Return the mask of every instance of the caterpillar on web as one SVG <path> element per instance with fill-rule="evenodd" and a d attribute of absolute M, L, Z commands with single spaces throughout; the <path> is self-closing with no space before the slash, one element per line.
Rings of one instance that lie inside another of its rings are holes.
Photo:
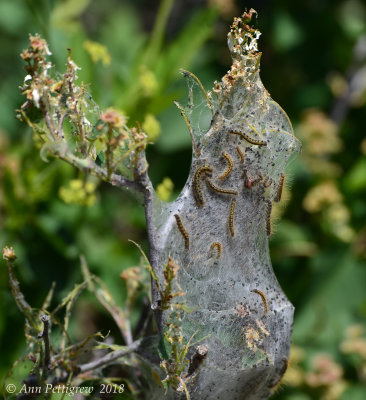
<path fill-rule="evenodd" d="M 235 236 L 234 227 L 234 215 L 236 204 L 236 199 L 232 199 L 230 207 L 229 220 L 229 228 L 231 236 L 233 237 Z"/>
<path fill-rule="evenodd" d="M 246 168 L 243 173 L 244 181 L 244 187 L 248 189 L 249 189 L 255 186 L 260 182 L 264 179 L 263 178 L 261 174 L 257 175 L 254 179 L 251 179 L 248 175 Z"/>
<path fill-rule="evenodd" d="M 211 176 L 212 174 L 212 168 L 208 166 L 202 166 L 196 170 L 194 177 L 193 187 L 194 189 L 194 195 L 198 205 L 201 207 L 204 205 L 204 200 L 201 183 L 202 175 L 206 175 Z"/>
<path fill-rule="evenodd" d="M 244 133 L 236 131 L 229 131 L 229 134 L 234 134 L 239 136 L 245 140 L 249 143 L 255 145 L 262 146 L 266 146 L 267 144 L 265 141 L 261 140 L 257 140 L 253 138 L 252 138 Z"/>
<path fill-rule="evenodd" d="M 221 258 L 222 250 L 222 246 L 220 242 L 215 242 L 211 244 L 210 249 L 211 250 L 212 250 L 216 247 L 217 248 L 218 258 Z"/>
<path fill-rule="evenodd" d="M 266 297 L 264 293 L 260 290 L 259 289 L 255 289 L 251 291 L 255 293 L 256 293 L 261 296 L 262 301 L 265 309 L 265 313 L 267 313 L 269 310 L 268 302 Z"/>
<path fill-rule="evenodd" d="M 285 177 L 285 174 L 281 174 L 281 175 L 277 188 L 276 194 L 273 201 L 278 202 L 281 200 L 283 189 Z"/>
<path fill-rule="evenodd" d="M 245 157 L 243 151 L 241 150 L 239 146 L 238 147 L 237 145 L 236 150 L 240 158 L 240 162 L 243 163 L 245 161 Z"/>
<path fill-rule="evenodd" d="M 266 188 L 268 188 L 273 182 L 271 178 L 268 177 L 267 176 L 263 182 L 263 186 Z"/>
<path fill-rule="evenodd" d="M 218 187 L 213 184 L 211 180 L 207 179 L 206 182 L 209 187 L 213 190 L 218 192 L 219 193 L 226 194 L 237 195 L 238 193 L 237 191 L 228 189 L 223 189 Z"/>
<path fill-rule="evenodd" d="M 230 157 L 227 153 L 223 152 L 222 155 L 226 160 L 228 163 L 228 167 L 226 171 L 217 179 L 222 180 L 226 178 L 230 173 L 232 171 L 233 163 Z"/>
<path fill-rule="evenodd" d="M 184 239 L 185 243 L 185 247 L 188 251 L 189 247 L 189 236 L 187 232 L 184 227 L 180 217 L 178 214 L 174 214 L 178 228 Z"/>
<path fill-rule="evenodd" d="M 271 214 L 272 212 L 272 205 L 271 201 L 267 201 L 266 212 L 266 230 L 267 236 L 270 236 L 272 232 Z"/>

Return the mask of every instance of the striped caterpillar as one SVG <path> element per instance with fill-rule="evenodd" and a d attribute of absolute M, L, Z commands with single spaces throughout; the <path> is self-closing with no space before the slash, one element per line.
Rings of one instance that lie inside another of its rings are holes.
<path fill-rule="evenodd" d="M 281 174 L 281 175 L 277 188 L 276 194 L 273 201 L 278 202 L 281 200 L 283 189 L 285 177 L 285 174 Z"/>
<path fill-rule="evenodd" d="M 211 181 L 212 180 L 207 179 L 206 182 L 209 187 L 213 190 L 219 192 L 217 193 L 227 194 L 236 195 L 238 194 L 237 191 L 232 190 L 228 189 L 223 189 L 215 186 Z"/>
<path fill-rule="evenodd" d="M 264 293 L 260 290 L 259 289 L 255 289 L 251 291 L 255 293 L 256 293 L 261 296 L 262 301 L 265 309 L 265 313 L 267 313 L 269 310 L 268 302 L 266 297 Z"/>
<path fill-rule="evenodd" d="M 243 152 L 240 148 L 240 146 L 239 148 L 237 145 L 236 150 L 240 158 L 240 162 L 243 163 L 245 161 L 245 157 Z"/>
<path fill-rule="evenodd" d="M 230 173 L 232 171 L 233 163 L 230 157 L 227 153 L 223 152 L 222 155 L 227 161 L 228 163 L 228 167 L 226 171 L 217 179 L 222 180 L 226 178 Z"/>
<path fill-rule="evenodd" d="M 266 230 L 267 236 L 270 236 L 272 232 L 271 216 L 272 210 L 272 205 L 271 201 L 268 200 L 267 202 L 266 211 Z"/>
<path fill-rule="evenodd" d="M 266 146 L 267 144 L 265 141 L 261 140 L 257 140 L 253 138 L 252 138 L 245 134 L 241 132 L 235 131 L 230 131 L 229 134 L 234 134 L 239 136 L 245 140 L 249 143 L 255 145 L 262 146 Z"/>
<path fill-rule="evenodd" d="M 269 386 L 267 386 L 271 389 L 274 389 L 280 382 L 282 378 L 287 370 L 289 364 L 289 360 L 286 358 L 282 358 L 281 362 L 282 364 L 280 369 L 276 375 L 276 377 L 270 381 Z"/>
<path fill-rule="evenodd" d="M 194 177 L 194 181 L 193 185 L 194 189 L 194 195 L 198 205 L 201 207 L 204 205 L 204 200 L 203 196 L 201 183 L 202 175 L 206 175 L 211 176 L 212 174 L 212 168 L 208 166 L 202 166 L 196 170 Z"/>
<path fill-rule="evenodd" d="M 210 249 L 211 250 L 213 250 L 216 246 L 218 254 L 218 258 L 221 258 L 222 250 L 222 246 L 220 242 L 215 242 L 211 244 Z"/>
<path fill-rule="evenodd" d="M 273 182 L 271 178 L 267 177 L 263 182 L 263 186 L 266 188 L 268 188 Z"/>
<path fill-rule="evenodd" d="M 188 251 L 189 247 L 189 236 L 187 232 L 184 227 L 180 217 L 178 214 L 174 214 L 178 228 L 184 239 L 185 243 L 185 247 Z"/>
<path fill-rule="evenodd" d="M 261 181 L 263 180 L 263 178 L 260 174 L 255 178 L 253 180 L 249 177 L 246 169 L 245 169 L 243 174 L 244 180 L 244 187 L 248 189 L 249 189 L 255 186 Z"/>
<path fill-rule="evenodd" d="M 234 237 L 235 233 L 234 230 L 234 215 L 236 203 L 236 199 L 232 199 L 230 208 L 229 219 L 229 228 L 231 236 Z"/>

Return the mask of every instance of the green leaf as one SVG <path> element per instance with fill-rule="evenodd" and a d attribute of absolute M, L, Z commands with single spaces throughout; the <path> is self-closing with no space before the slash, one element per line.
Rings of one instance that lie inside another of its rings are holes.
<path fill-rule="evenodd" d="M 362 157 L 364 158 L 359 159 L 356 163 L 352 168 L 345 179 L 345 184 L 346 188 L 352 192 L 356 192 L 362 190 L 366 188 L 366 157 Z"/>

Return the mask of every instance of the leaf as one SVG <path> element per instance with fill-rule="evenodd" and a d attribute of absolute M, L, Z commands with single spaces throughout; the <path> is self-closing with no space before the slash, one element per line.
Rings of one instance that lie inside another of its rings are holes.
<path fill-rule="evenodd" d="M 211 8 L 212 9 L 206 9 L 196 14 L 187 25 L 183 32 L 178 36 L 165 53 L 162 54 L 157 63 L 155 70 L 156 76 L 158 81 L 161 82 L 162 87 L 161 89 L 165 88 L 172 78 L 176 75 L 180 68 L 184 68 L 189 67 L 194 57 L 205 42 L 212 34 L 214 26 L 214 22 L 217 16 L 217 11 Z"/>

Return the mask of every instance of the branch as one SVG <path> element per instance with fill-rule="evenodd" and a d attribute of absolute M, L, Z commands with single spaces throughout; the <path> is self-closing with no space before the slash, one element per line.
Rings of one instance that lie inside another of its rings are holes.
<path fill-rule="evenodd" d="M 123 176 L 113 173 L 109 177 L 107 171 L 107 170 L 95 164 L 91 159 L 81 160 L 71 154 L 62 155 L 58 152 L 52 152 L 54 156 L 87 173 L 94 176 L 98 177 L 103 180 L 110 183 L 114 186 L 121 188 L 130 189 L 136 192 L 144 192 L 144 186 L 140 183 L 123 177 Z"/>
<path fill-rule="evenodd" d="M 130 345 L 122 349 L 114 351 L 99 359 L 79 366 L 78 373 L 81 374 L 94 369 L 108 365 L 108 364 L 137 350 L 141 344 L 142 340 L 137 340 Z"/>
<path fill-rule="evenodd" d="M 38 335 L 38 339 L 43 338 L 45 351 L 44 363 L 43 367 L 45 372 L 46 372 L 50 365 L 50 360 L 51 360 L 50 355 L 50 351 L 49 330 L 49 316 L 45 313 L 41 318 L 42 321 L 44 326 L 43 331 Z"/>
<path fill-rule="evenodd" d="M 144 189 L 144 204 L 146 224 L 149 246 L 149 258 L 150 264 L 155 273 L 161 268 L 159 257 L 159 250 L 157 245 L 158 241 L 156 233 L 154 218 L 154 207 L 155 195 L 153 186 L 148 175 L 148 165 L 145 152 L 142 151 L 137 154 L 135 173 L 136 180 Z M 158 312 L 158 303 L 160 299 L 159 289 L 152 278 L 151 282 L 152 298 L 152 303 L 151 308 Z M 157 320 L 160 318 L 156 315 Z"/>

